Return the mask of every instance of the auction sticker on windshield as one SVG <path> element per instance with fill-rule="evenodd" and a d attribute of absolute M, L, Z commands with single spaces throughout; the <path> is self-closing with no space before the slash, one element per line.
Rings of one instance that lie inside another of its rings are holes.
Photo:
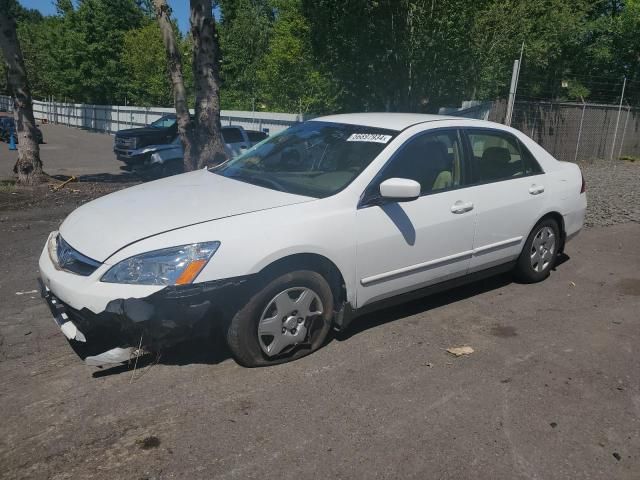
<path fill-rule="evenodd" d="M 391 135 L 375 134 L 369 133 L 354 133 L 346 140 L 349 142 L 371 142 L 387 144 L 392 137 Z"/>

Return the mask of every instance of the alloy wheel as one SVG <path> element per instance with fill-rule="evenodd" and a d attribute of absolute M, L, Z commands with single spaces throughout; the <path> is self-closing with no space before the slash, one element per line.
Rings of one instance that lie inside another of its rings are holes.
<path fill-rule="evenodd" d="M 548 268 L 554 257 L 556 249 L 556 236 L 552 228 L 544 225 L 536 234 L 531 245 L 530 260 L 532 269 L 536 272 L 541 272 Z"/>

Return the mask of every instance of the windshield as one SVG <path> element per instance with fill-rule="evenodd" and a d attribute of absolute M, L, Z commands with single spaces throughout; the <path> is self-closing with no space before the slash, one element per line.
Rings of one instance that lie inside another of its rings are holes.
<path fill-rule="evenodd" d="M 150 124 L 149 126 L 155 128 L 168 128 L 172 126 L 176 123 L 176 117 L 172 115 L 166 115 L 155 121 Z"/>
<path fill-rule="evenodd" d="M 216 174 L 265 187 L 290 193 L 320 198 L 332 195 L 343 189 L 360 174 L 397 134 L 395 131 L 352 125 L 314 121 L 309 121 L 292 127 L 259 143 L 242 155 L 210 170 Z"/>

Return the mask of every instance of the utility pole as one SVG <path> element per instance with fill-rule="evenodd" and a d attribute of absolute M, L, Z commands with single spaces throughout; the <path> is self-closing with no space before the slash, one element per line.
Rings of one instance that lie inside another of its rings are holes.
<path fill-rule="evenodd" d="M 507 109 L 507 113 L 505 119 L 505 125 L 510 126 L 512 120 L 518 83 L 519 81 L 520 65 L 521 67 L 522 61 L 525 42 L 523 41 L 521 48 L 520 56 L 519 60 L 515 60 L 513 68 L 509 96 Z"/>
<path fill-rule="evenodd" d="M 626 77 L 625 75 L 623 83 L 620 102 L 617 116 L 616 125 L 614 132 L 613 140 L 611 149 L 610 160 L 613 160 L 614 153 L 617 134 L 620 118 L 622 107 L 624 96 L 626 84 Z"/>
<path fill-rule="evenodd" d="M 518 79 L 519 61 L 517 58 L 514 62 L 508 101 L 507 110 L 505 120 L 505 125 L 510 126 L 511 124 L 512 117 L 515 100 Z"/>

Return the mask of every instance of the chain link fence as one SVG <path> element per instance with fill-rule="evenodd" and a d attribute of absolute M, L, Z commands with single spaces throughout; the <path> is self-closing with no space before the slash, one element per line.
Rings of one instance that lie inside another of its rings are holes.
<path fill-rule="evenodd" d="M 640 109 L 624 105 L 621 110 L 618 105 L 541 101 L 531 101 L 524 99 L 515 102 L 511 126 L 523 132 L 542 146 L 559 160 L 572 161 L 608 160 L 623 157 L 640 157 Z M 492 103 L 488 117 L 492 121 L 503 123 L 506 115 L 508 101 L 500 100 Z"/>

